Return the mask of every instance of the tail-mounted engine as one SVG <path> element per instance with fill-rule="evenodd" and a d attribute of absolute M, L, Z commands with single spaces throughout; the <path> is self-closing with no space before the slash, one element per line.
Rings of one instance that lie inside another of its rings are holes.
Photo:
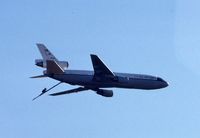
<path fill-rule="evenodd" d="M 35 65 L 40 66 L 38 67 L 46 68 L 47 67 L 46 63 L 47 62 L 41 59 L 36 59 L 35 61 Z M 66 70 L 69 66 L 69 63 L 66 61 L 56 61 L 62 68 Z"/>

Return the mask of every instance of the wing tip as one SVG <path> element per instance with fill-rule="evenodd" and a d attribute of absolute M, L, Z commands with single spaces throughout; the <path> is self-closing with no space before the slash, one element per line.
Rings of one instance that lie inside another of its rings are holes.
<path fill-rule="evenodd" d="M 99 57 L 95 54 L 90 54 L 91 57 Z"/>

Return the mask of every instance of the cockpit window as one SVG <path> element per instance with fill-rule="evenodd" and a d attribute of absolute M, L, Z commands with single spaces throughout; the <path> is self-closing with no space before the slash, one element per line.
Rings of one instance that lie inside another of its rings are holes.
<path fill-rule="evenodd" d="M 158 77 L 157 80 L 163 82 L 164 80 L 163 79 Z"/>

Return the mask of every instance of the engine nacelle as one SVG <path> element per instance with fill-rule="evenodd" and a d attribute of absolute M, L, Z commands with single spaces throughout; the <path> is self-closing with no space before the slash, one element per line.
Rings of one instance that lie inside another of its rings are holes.
<path fill-rule="evenodd" d="M 113 91 L 111 90 L 104 90 L 100 89 L 102 90 L 98 90 L 96 93 L 102 96 L 107 97 L 113 97 Z"/>
<path fill-rule="evenodd" d="M 35 65 L 39 66 L 40 67 L 44 67 L 45 69 L 46 65 L 44 65 L 44 63 L 42 59 L 36 59 L 35 61 Z"/>
<path fill-rule="evenodd" d="M 65 70 L 69 67 L 69 63 L 66 61 L 58 61 L 58 64 Z"/>
<path fill-rule="evenodd" d="M 44 60 L 40 59 L 36 59 L 35 61 L 35 65 L 39 66 L 40 67 L 46 68 L 46 62 Z M 69 63 L 66 61 L 57 61 L 58 64 L 65 70 L 69 67 Z"/>

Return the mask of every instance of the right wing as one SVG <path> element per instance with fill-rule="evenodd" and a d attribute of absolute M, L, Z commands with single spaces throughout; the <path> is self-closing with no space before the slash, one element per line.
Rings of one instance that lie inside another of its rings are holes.
<path fill-rule="evenodd" d="M 50 94 L 50 96 L 57 96 L 66 94 L 75 93 L 87 90 L 90 90 L 88 88 L 80 87 L 74 89 L 61 92 Z"/>
<path fill-rule="evenodd" d="M 94 76 L 95 78 L 104 79 L 108 77 L 115 77 L 115 74 L 110 70 L 109 69 L 100 59 L 97 55 L 92 55 L 91 53 L 91 58 L 94 70 Z"/>

